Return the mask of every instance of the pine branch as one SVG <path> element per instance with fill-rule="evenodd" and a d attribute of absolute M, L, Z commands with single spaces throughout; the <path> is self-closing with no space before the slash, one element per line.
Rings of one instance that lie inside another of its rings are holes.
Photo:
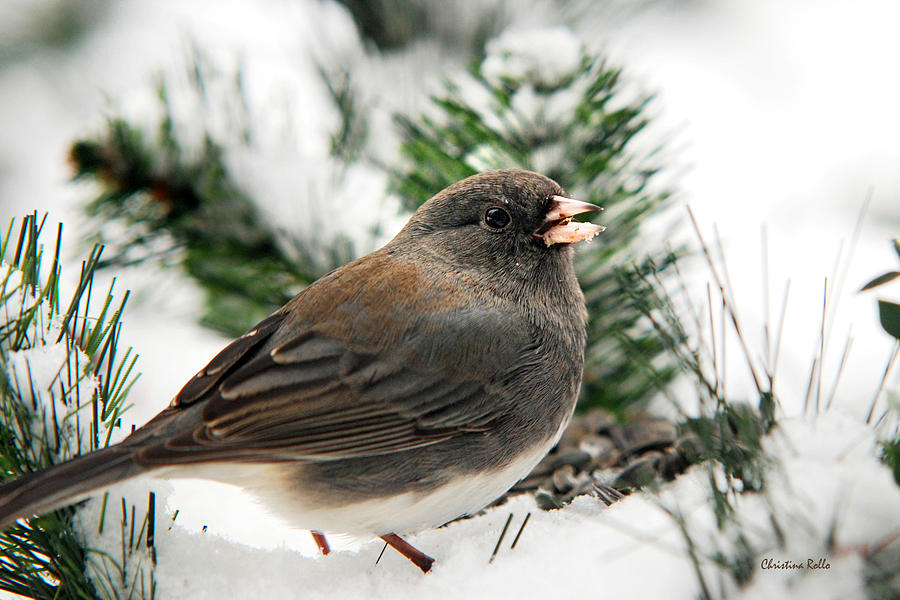
<path fill-rule="evenodd" d="M 611 226 L 602 238 L 577 256 L 577 266 L 591 316 L 582 407 L 602 406 L 621 414 L 641 404 L 670 381 L 675 371 L 664 355 L 664 346 L 638 310 L 635 296 L 620 288 L 629 282 L 617 274 L 649 249 L 641 233 L 643 223 L 670 205 L 670 192 L 654 183 L 660 168 L 648 152 L 640 152 L 636 139 L 649 123 L 645 115 L 651 96 L 629 96 L 619 70 L 584 52 L 577 39 L 554 32 L 555 51 L 577 43 L 569 64 L 549 75 L 532 70 L 510 75 L 496 64 L 505 54 L 503 37 L 488 44 L 486 60 L 472 70 L 473 85 L 464 89 L 449 82 L 445 95 L 434 99 L 436 116 L 396 117 L 405 139 L 401 150 L 407 162 L 393 173 L 393 188 L 410 211 L 448 185 L 477 172 L 493 168 L 517 166 L 539 171 L 562 182 L 575 196 L 605 206 L 603 221 Z M 101 181 L 104 192 L 87 207 L 98 222 L 99 240 L 114 247 L 114 255 L 100 266 L 129 264 L 151 260 L 178 265 L 204 289 L 207 299 L 202 323 L 235 336 L 281 305 L 305 285 L 353 256 L 351 251 L 325 253 L 329 260 L 315 260 L 303 243 L 279 231 L 260 217 L 256 204 L 231 182 L 222 157 L 224 150 L 208 130 L 200 150 L 184 151 L 186 133 L 175 128 L 164 85 L 159 94 L 165 116 L 155 136 L 121 120 L 111 120 L 102 138 L 76 143 L 71 154 L 79 176 Z M 346 164 L 358 159 L 367 129 L 348 77 L 321 72 L 342 120 L 332 139 L 332 155 Z M 663 278 L 669 272 L 680 250 L 650 248 L 648 257 Z M 198 60 L 195 79 L 196 94 L 204 98 L 204 70 Z"/>
<path fill-rule="evenodd" d="M 541 172 L 562 183 L 573 196 L 605 207 L 601 220 L 610 227 L 597 241 L 577 254 L 577 268 L 590 314 L 581 408 L 603 407 L 620 415 L 646 402 L 653 392 L 664 388 L 677 371 L 665 354 L 665 344 L 643 316 L 640 306 L 650 292 L 624 275 L 636 256 L 649 252 L 642 270 L 652 267 L 661 278 L 668 275 L 681 250 L 651 248 L 641 235 L 641 223 L 670 205 L 670 192 L 653 190 L 660 167 L 636 148 L 635 139 L 649 124 L 645 115 L 650 95 L 628 99 L 620 71 L 601 58 L 583 53 L 565 69 L 549 74 L 541 73 L 538 60 L 517 50 L 528 42 L 500 39 L 488 47 L 488 57 L 471 70 L 472 86 L 447 83 L 444 95 L 434 98 L 438 116 L 396 117 L 405 137 L 401 151 L 406 163 L 394 173 L 393 188 L 411 210 L 444 187 L 464 177 L 489 168 L 524 168 Z M 522 71 L 520 65 L 531 60 L 536 67 Z M 507 58 L 509 74 L 496 64 Z M 483 97 L 479 102 L 472 88 L 480 89 Z"/>
<path fill-rule="evenodd" d="M 109 246 L 114 254 L 99 264 L 99 268 L 154 262 L 181 267 L 206 293 L 206 305 L 201 323 L 235 337 L 290 299 L 297 291 L 337 265 L 323 264 L 300 242 L 288 239 L 262 217 L 255 203 L 231 182 L 223 157 L 223 148 L 207 130 L 199 151 L 186 151 L 183 133 L 175 130 L 165 85 L 161 83 L 159 96 L 164 115 L 154 135 L 121 119 L 110 119 L 103 135 L 74 143 L 70 155 L 78 179 L 91 179 L 102 183 L 102 193 L 87 205 L 86 212 L 97 222 L 97 242 Z M 195 93 L 202 95 L 204 87 L 200 62 L 196 63 Z"/>
<path fill-rule="evenodd" d="M 317 67 L 319 75 L 325 86 L 334 105 L 338 110 L 340 117 L 340 123 L 336 131 L 331 135 L 330 154 L 347 165 L 354 162 L 361 157 L 369 138 L 369 123 L 364 107 L 360 106 L 361 102 L 358 91 L 354 88 L 350 70 L 343 68 L 333 72 L 320 63 Z"/>
<path fill-rule="evenodd" d="M 40 240 L 45 220 L 34 214 L 23 220 L 16 238 L 12 223 L 0 241 L 0 260 L 9 260 L 0 270 L 0 480 L 7 480 L 29 472 L 38 471 L 82 453 L 106 446 L 124 410 L 127 393 L 138 377 L 133 372 L 137 357 L 130 348 L 122 355 L 117 345 L 121 325 L 120 318 L 129 294 L 116 303 L 111 288 L 100 305 L 91 306 L 94 275 L 102 249 L 95 248 L 84 263 L 73 296 L 68 303 L 61 302 L 59 283 L 61 270 L 59 255 L 62 227 L 58 230 L 49 273 L 44 277 L 40 268 L 45 262 L 44 247 Z M 73 530 L 76 509 L 68 507 L 43 516 L 21 521 L 0 534 L 0 589 L 39 599 L 111 597 L 97 592 L 96 583 L 103 580 L 96 557 Z M 123 570 L 114 559 L 102 559 L 115 569 Z M 121 589 L 120 582 L 110 582 L 110 589 Z"/>

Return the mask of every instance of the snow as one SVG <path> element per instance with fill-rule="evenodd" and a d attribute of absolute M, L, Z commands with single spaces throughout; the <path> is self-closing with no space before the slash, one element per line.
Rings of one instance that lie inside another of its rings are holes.
<path fill-rule="evenodd" d="M 856 3 L 740 0 L 724 5 L 659 3 L 624 20 L 606 20 L 600 10 L 564 28 L 536 29 L 533 23 L 556 13 L 546 2 L 518 3 L 514 25 L 489 44 L 483 70 L 492 79 L 518 74 L 532 81 L 518 89 L 513 102 L 526 117 L 554 125 L 574 100 L 569 91 L 537 103 L 533 85 L 556 82 L 580 65 L 582 42 L 607 51 L 649 90 L 661 90 L 659 127 L 677 139 L 679 160 L 692 166 L 678 183 L 708 236 L 714 222 L 722 232 L 750 347 L 761 348 L 763 315 L 760 224 L 768 225 L 771 313 L 776 315 L 786 279 L 793 281 L 778 385 L 783 410 L 780 428 L 766 444 L 773 458 L 769 499 L 742 495 L 737 511 L 772 560 L 798 562 L 827 557 L 830 570 L 759 570 L 747 589 L 725 589 L 731 597 L 862 597 L 862 548 L 872 547 L 900 529 L 898 489 L 876 457 L 876 432 L 861 424 L 891 345 L 878 326 L 872 295 L 853 295 L 855 287 L 897 264 L 886 240 L 897 235 L 898 89 L 895 71 L 897 5 L 883 0 Z M 154 123 L 153 72 L 181 82 L 170 89 L 176 119 L 198 139 L 205 127 L 227 142 L 227 165 L 247 193 L 266 199 L 266 215 L 285 229 L 328 236 L 347 231 L 361 252 L 377 244 L 399 226 L 397 218 L 373 235 L 371 223 L 394 210 L 389 198 L 377 217 L 357 210 L 384 195 L 384 175 L 363 164 L 342 175 L 326 154 L 334 119 L 309 53 L 352 69 L 372 117 L 372 152 L 388 165 L 398 142 L 390 124 L 391 111 L 419 111 L 442 73 L 459 74 L 463 66 L 433 39 L 417 43 L 406 53 L 367 54 L 344 10 L 329 2 L 269 3 L 265 8 L 234 2 L 212 12 L 205 2 L 162 3 L 135 0 L 112 4 L 97 31 L 69 50 L 0 65 L 0 124 L 6 140 L 0 145 L 0 210 L 4 218 L 37 208 L 65 221 L 71 257 L 74 253 L 77 206 L 93 190 L 68 184 L 64 158 L 70 140 L 98 129 L 105 114 L 121 112 L 141 122 Z M 380 541 L 333 539 L 337 553 L 319 558 L 306 532 L 289 530 L 234 488 L 194 481 L 125 483 L 110 495 L 112 507 L 123 496 L 141 505 L 149 488 L 157 490 L 158 598 L 293 597 L 365 598 L 375 595 L 403 598 L 534 597 L 575 593 L 616 597 L 698 597 L 697 583 L 677 529 L 658 503 L 683 511 L 703 551 L 731 543 L 713 527 L 705 471 L 696 468 L 652 496 L 632 495 L 609 508 L 586 496 L 560 511 L 541 512 L 525 497 L 483 515 L 411 537 L 410 541 L 438 559 L 433 573 L 424 576 L 390 548 L 376 567 Z M 225 341 L 193 324 L 198 292 L 172 273 L 137 270 L 118 274 L 146 303 L 130 303 L 122 343 L 136 345 L 143 374 L 130 399 L 138 404 L 127 416 L 140 423 L 163 407 L 177 390 Z M 804 392 L 818 333 L 823 277 L 833 271 L 841 239 L 848 240 L 862 199 L 872 189 L 872 205 L 846 275 L 826 353 L 826 375 L 834 374 L 845 336 L 856 340 L 831 411 L 801 418 Z M 191 45 L 201 48 L 210 66 L 211 103 L 225 95 L 239 63 L 246 74 L 249 113 L 257 137 L 251 145 L 240 140 L 240 106 L 214 106 L 206 123 L 192 120 L 199 99 L 183 79 Z M 48 347 L 22 357 L 46 385 L 61 366 L 59 351 Z M 515 530 L 529 511 L 533 514 L 515 550 L 509 550 L 510 532 L 492 565 L 487 561 L 509 513 Z M 786 547 L 778 550 L 765 524 L 773 506 L 785 531 Z M 728 390 L 747 395 L 742 365 L 728 362 Z M 0 32 L 12 45 L 28 18 L 7 19 L 3 12 Z M 82 512 L 85 533 L 93 530 L 98 502 Z M 555 165 L 566 148 L 549 145 L 542 160 Z M 90 540 L 117 556 L 120 538 Z M 825 533 L 837 518 L 836 550 L 827 551 Z M 720 585 L 714 566 L 703 564 L 713 589 Z M 300 198 L 329 203 L 325 216 Z M 490 166 L 490 148 L 469 161 Z M 879 293 L 895 297 L 900 282 Z M 135 552 L 130 571 L 147 558 Z M 476 24 L 475 11 L 459 17 Z"/>
<path fill-rule="evenodd" d="M 152 575 L 152 557 L 146 546 L 147 516 L 150 491 L 159 494 L 156 506 L 164 505 L 164 497 L 171 493 L 171 486 L 158 482 L 149 483 L 145 480 L 139 479 L 121 483 L 111 487 L 107 492 L 105 507 L 102 494 L 92 498 L 77 511 L 75 519 L 75 529 L 87 546 L 96 550 L 88 556 L 87 574 L 104 598 L 129 597 L 133 587 L 149 589 Z M 156 510 L 155 537 L 164 534 L 171 521 L 161 509 Z M 132 597 L 141 598 L 140 592 Z"/>
<path fill-rule="evenodd" d="M 613 23 L 587 17 L 575 27 L 606 50 L 612 60 L 626 66 L 626 75 L 660 91 L 656 126 L 677 133 L 677 159 L 687 167 L 677 184 L 711 242 L 713 224 L 721 231 L 733 283 L 752 348 L 759 348 L 764 317 L 761 227 L 766 226 L 769 251 L 768 279 L 772 322 L 776 319 L 787 279 L 791 284 L 779 379 L 786 390 L 805 387 L 820 325 L 824 277 L 837 292 L 829 304 L 835 317 L 826 346 L 826 373 L 835 373 L 846 337 L 854 339 L 836 400 L 863 417 L 891 348 L 891 340 L 880 329 L 873 296 L 855 291 L 873 276 L 897 266 L 888 241 L 898 233 L 897 170 L 900 150 L 885 133 L 900 130 L 900 114 L 888 107 L 900 101 L 900 89 L 893 64 L 900 49 L 892 24 L 897 22 L 899 5 L 886 0 L 865 0 L 852 6 L 838 1 L 795 0 L 787 2 L 740 0 L 725 4 L 705 3 L 695 11 L 678 3 L 657 3 L 635 18 Z M 872 196 L 858 244 L 851 249 L 851 236 L 861 207 L 868 196 Z M 794 397 L 784 408 L 793 416 L 802 412 L 802 397 Z M 735 352 L 729 373 L 743 373 Z M 879 292 L 897 299 L 900 284 Z M 846 267 L 842 284 L 835 278 Z M 841 252 L 841 270 L 834 268 Z"/>
<path fill-rule="evenodd" d="M 524 81 L 534 85 L 554 87 L 560 84 L 580 68 L 585 52 L 584 45 L 580 38 L 567 27 L 548 27 L 523 29 L 513 27 L 487 42 L 485 49 L 486 57 L 482 65 L 482 75 L 494 85 L 501 85 L 505 80 Z"/>
<path fill-rule="evenodd" d="M 67 446 L 72 449 L 77 447 L 76 439 L 89 440 L 90 433 L 89 419 L 79 419 L 81 426 L 81 435 L 77 436 L 74 415 L 68 419 L 64 418 L 74 409 L 67 406 L 59 389 L 59 377 L 64 377 L 65 367 L 75 368 L 76 361 L 83 366 L 88 362 L 83 354 L 77 359 L 73 356 L 70 361 L 69 352 L 65 341 L 9 353 L 6 363 L 7 373 L 17 397 L 21 398 L 24 404 L 33 408 L 37 414 L 30 424 L 29 438 L 33 440 L 32 446 L 36 454 L 50 440 L 54 439 L 54 431 L 57 427 L 64 443 L 57 447 L 54 441 L 49 445 L 61 453 Z M 90 401 L 96 383 L 87 379 L 78 384 L 83 405 Z"/>
<path fill-rule="evenodd" d="M 91 430 L 91 417 L 83 410 L 76 410 L 77 406 L 89 406 L 98 384 L 97 380 L 86 370 L 89 364 L 88 356 L 65 339 L 58 341 L 61 323 L 50 312 L 47 300 L 35 297 L 27 287 L 22 285 L 23 273 L 11 265 L 2 262 L 0 266 L 0 282 L 4 282 L 0 296 L 0 331 L 23 312 L 34 311 L 35 315 L 27 331 L 28 347 L 4 353 L 2 364 L 6 371 L 4 379 L 8 380 L 15 396 L 31 409 L 28 437 L 37 456 L 43 447 L 49 447 L 60 457 L 90 448 Z"/>
<path fill-rule="evenodd" d="M 186 482 L 177 495 L 172 482 L 141 478 L 113 486 L 108 492 L 102 530 L 98 527 L 104 502 L 95 496 L 77 514 L 77 528 L 92 549 L 89 573 L 102 593 L 127 595 L 131 587 L 156 585 L 159 598 L 290 597 L 302 588 L 304 598 L 362 598 L 385 595 L 400 598 L 538 597 L 595 593 L 599 585 L 607 595 L 640 598 L 696 598 L 702 591 L 677 523 L 667 512 L 681 514 L 693 542 L 705 584 L 716 595 L 752 599 L 792 594 L 803 599 L 838 593 L 843 598 L 865 597 L 865 555 L 900 532 L 900 491 L 887 468 L 877 459 L 878 445 L 874 429 L 836 409 L 811 418 L 784 417 L 765 443 L 767 492 L 730 496 L 735 509 L 732 525 L 717 529 L 709 494 L 707 466 L 699 465 L 657 491 L 634 494 L 608 507 L 596 497 L 582 495 L 562 510 L 541 511 L 530 496 L 520 496 L 481 515 L 406 538 L 438 561 L 427 577 L 390 548 L 379 561 L 383 544 L 376 540 L 332 537 L 333 554 L 319 557 L 306 531 L 283 531 L 280 543 L 247 544 L 241 540 L 258 534 L 246 509 L 237 520 L 234 488 L 218 485 L 217 502 L 210 504 L 201 484 Z M 26 372 L 43 402 L 56 401 L 53 383 L 69 355 L 65 343 L 38 343 L 34 348 L 9 354 L 8 368 L 18 382 Z M 733 556 L 735 533 L 746 535 L 759 569 L 748 587 L 740 589 L 711 560 L 718 553 Z M 146 544 L 146 498 L 151 490 L 156 494 L 155 570 Z M 508 517 L 512 526 L 494 559 L 490 560 L 498 537 Z M 204 520 L 234 523 L 220 534 Z M 124 562 L 122 574 L 111 566 L 108 556 Z M 7 301 L 22 304 L 23 298 L 12 297 Z M 87 378 L 77 385 L 95 385 Z M 264 508 L 251 504 L 253 510 L 264 513 Z M 520 529 L 529 514 L 528 528 Z M 778 533 L 768 524 L 778 522 Z"/>
<path fill-rule="evenodd" d="M 756 559 L 803 564 L 803 569 L 760 569 L 746 589 L 724 584 L 709 557 L 715 549 L 730 548 L 729 530 L 718 532 L 710 505 L 706 468 L 698 465 L 654 494 L 632 494 L 608 508 L 595 497 L 581 496 L 565 509 L 544 512 L 529 497 L 520 496 L 477 517 L 408 537 L 408 541 L 438 560 L 427 576 L 389 548 L 376 566 L 383 543 L 375 540 L 330 539 L 337 550 L 327 557 L 317 556 L 307 533 L 298 531 L 291 545 L 261 548 L 228 539 L 197 523 L 184 524 L 185 512 L 232 511 L 227 505 L 181 507 L 173 526 L 171 505 L 157 517 L 157 577 L 159 598 L 292 597 L 302 588 L 304 598 L 362 598 L 388 596 L 399 599 L 497 597 L 530 598 L 596 594 L 598 589 L 610 597 L 649 598 L 696 598 L 700 590 L 677 525 L 660 507 L 680 510 L 697 545 L 707 586 L 736 598 L 795 597 L 864 597 L 862 552 L 900 530 L 900 493 L 888 470 L 876 458 L 876 441 L 870 428 L 845 415 L 832 411 L 814 419 L 786 418 L 765 445 L 773 460 L 767 470 L 768 495 L 746 494 L 735 498 L 736 515 L 760 553 Z M 169 484 L 152 480 L 120 484 L 110 494 L 110 505 L 118 508 L 118 497 L 145 498 L 147 489 L 154 488 L 161 499 L 166 496 Z M 768 525 L 769 513 L 776 514 L 786 545 L 780 549 Z M 509 514 L 513 521 L 493 562 L 488 561 Z M 98 501 L 82 512 L 85 523 L 95 523 Z M 836 518 L 835 550 L 827 551 L 827 533 Z M 532 515 L 514 549 L 509 548 L 527 514 Z M 810 569 L 807 561 L 819 562 L 823 557 L 830 568 Z M 104 549 L 116 551 L 115 541 L 108 538 Z"/>
<path fill-rule="evenodd" d="M 815 563 L 823 556 L 832 566 L 827 571 L 798 570 L 766 570 L 759 573 L 752 583 L 739 597 L 752 598 L 778 597 L 790 593 L 802 598 L 824 597 L 869 597 L 861 586 L 862 554 L 895 536 L 900 529 L 900 492 L 888 469 L 875 460 L 877 444 L 872 431 L 854 418 L 829 412 L 815 419 L 787 419 L 780 424 L 780 432 L 768 441 L 767 449 L 782 465 L 771 482 L 772 503 L 783 524 L 787 524 L 786 548 L 768 551 L 765 557 L 807 565 L 810 557 Z M 761 523 L 767 509 L 757 505 L 745 510 L 753 522 Z M 827 550 L 827 534 L 834 527 L 834 551 Z"/>

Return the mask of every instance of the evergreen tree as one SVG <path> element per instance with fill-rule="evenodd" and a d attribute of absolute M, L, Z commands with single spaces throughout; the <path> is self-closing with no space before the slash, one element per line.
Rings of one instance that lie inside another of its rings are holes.
<path fill-rule="evenodd" d="M 408 212 L 447 185 L 481 170 L 516 167 L 537 170 L 559 181 L 574 196 L 606 207 L 601 219 L 609 229 L 588 248 L 579 250 L 577 266 L 590 314 L 582 406 L 602 406 L 621 414 L 641 405 L 670 380 L 675 370 L 663 355 L 663 345 L 638 308 L 635 294 L 643 293 L 630 274 L 634 263 L 640 272 L 665 276 L 678 252 L 660 244 L 651 245 L 641 236 L 642 225 L 670 205 L 671 192 L 656 181 L 661 166 L 654 157 L 658 147 L 638 139 L 648 125 L 647 106 L 652 97 L 629 92 L 621 71 L 599 56 L 588 54 L 578 38 L 564 28 L 525 32 L 510 32 L 486 44 L 484 60 L 474 65 L 469 74 L 449 82 L 444 93 L 435 97 L 430 114 L 395 117 L 402 134 L 401 156 L 386 162 L 391 186 Z M 232 182 L 222 157 L 228 143 L 206 130 L 201 152 L 183 153 L 182 133 L 173 127 L 164 86 L 159 95 L 165 114 L 156 133 L 114 118 L 102 135 L 75 143 L 71 154 L 79 177 L 101 181 L 104 192 L 88 205 L 88 212 L 99 221 L 100 241 L 114 248 L 114 256 L 100 266 L 123 265 L 167 256 L 204 289 L 208 301 L 200 322 L 235 336 L 289 299 L 300 288 L 353 256 L 345 238 L 334 241 L 323 265 L 311 252 L 289 253 L 284 248 L 305 248 L 301 233 L 282 231 L 259 216 L 259 198 L 250 198 Z M 330 82 L 330 92 L 344 119 L 332 139 L 333 158 L 348 164 L 365 158 L 367 120 L 346 80 Z M 109 222 L 120 225 L 111 237 Z"/>

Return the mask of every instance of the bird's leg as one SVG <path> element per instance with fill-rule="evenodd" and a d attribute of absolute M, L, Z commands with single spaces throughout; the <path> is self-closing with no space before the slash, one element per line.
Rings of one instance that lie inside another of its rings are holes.
<path fill-rule="evenodd" d="M 429 572 L 435 559 L 423 553 L 395 534 L 391 533 L 380 538 L 417 566 L 425 573 Z"/>
<path fill-rule="evenodd" d="M 330 552 L 330 547 L 326 538 L 324 534 L 318 531 L 311 531 L 311 534 L 314 540 L 322 555 L 326 555 L 327 556 Z"/>

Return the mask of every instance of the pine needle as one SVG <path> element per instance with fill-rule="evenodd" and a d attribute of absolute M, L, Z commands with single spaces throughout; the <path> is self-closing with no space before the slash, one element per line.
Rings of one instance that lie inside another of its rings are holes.
<path fill-rule="evenodd" d="M 34 213 L 22 220 L 16 241 L 10 237 L 16 226 L 11 222 L 0 242 L 0 257 L 14 247 L 13 258 L 0 286 L 0 301 L 5 325 L 0 326 L 0 480 L 12 479 L 20 474 L 40 470 L 83 452 L 81 388 L 91 375 L 103 374 L 104 384 L 92 394 L 95 411 L 90 415 L 91 448 L 99 446 L 98 432 L 105 432 L 104 445 L 125 405 L 125 397 L 137 377 L 133 372 L 136 358 L 130 349 L 118 358 L 119 321 L 127 293 L 111 316 L 108 311 L 113 302 L 112 290 L 104 297 L 99 314 L 91 314 L 92 278 L 103 248 L 95 247 L 84 262 L 73 293 L 62 313 L 61 268 L 62 225 L 58 229 L 47 275 L 42 274 L 44 251 L 39 239 L 47 218 Z M 97 564 L 97 554 L 73 533 L 74 509 L 66 508 L 35 518 L 20 521 L 0 534 L 0 589 L 40 600 L 67 598 L 82 600 L 107 597 L 129 587 L 136 591 L 133 581 L 119 587 L 115 574 L 123 574 L 125 555 L 116 560 L 104 555 Z M 44 389 L 38 388 L 31 358 L 25 356 L 25 372 L 13 371 L 11 361 L 15 355 L 51 343 L 63 344 L 68 357 Z M 97 582 L 106 581 L 111 587 L 107 590 L 97 589 Z M 47 410 L 42 399 L 54 394 L 58 401 L 48 400 Z M 60 329 L 51 340 L 46 337 L 56 326 Z M 145 575 L 135 571 L 131 576 L 140 577 L 142 588 Z M 127 536 L 135 536 L 133 519 Z M 16 283 L 11 276 L 15 271 L 21 274 Z M 82 352 L 89 362 L 85 365 Z"/>

